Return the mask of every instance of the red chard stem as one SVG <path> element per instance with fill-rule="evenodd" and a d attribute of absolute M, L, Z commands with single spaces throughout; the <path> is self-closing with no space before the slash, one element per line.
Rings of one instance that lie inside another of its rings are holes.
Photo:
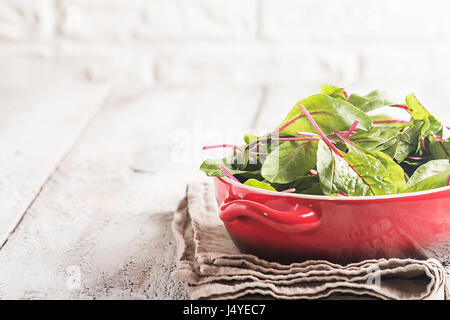
<path fill-rule="evenodd" d="M 409 110 L 408 106 L 404 105 L 400 105 L 394 104 L 395 105 L 391 105 L 391 107 L 395 107 L 400 108 L 407 110 Z"/>
<path fill-rule="evenodd" d="M 310 122 L 311 124 L 318 133 L 324 142 L 329 146 L 331 150 L 341 157 L 343 158 L 342 154 L 339 151 L 327 137 L 320 128 L 312 117 L 311 115 L 305 107 L 301 104 L 299 106 Z"/>
<path fill-rule="evenodd" d="M 347 90 L 344 90 L 342 91 L 346 100 L 348 100 L 349 97 L 346 91 Z"/>
<path fill-rule="evenodd" d="M 372 122 L 375 123 L 405 123 L 405 124 L 409 123 L 409 121 L 401 120 L 391 119 L 387 119 L 389 120 L 377 120 Z"/>
<path fill-rule="evenodd" d="M 317 137 L 318 135 L 313 133 L 305 132 L 296 132 L 297 135 L 304 136 L 308 136 Z"/>
<path fill-rule="evenodd" d="M 423 137 L 421 137 L 420 142 L 421 147 L 423 151 L 427 151 L 425 144 L 425 141 Z"/>
<path fill-rule="evenodd" d="M 229 178 L 235 181 L 236 182 L 240 183 L 240 181 L 231 174 L 225 167 L 221 166 L 217 167 Z"/>
<path fill-rule="evenodd" d="M 274 137 L 270 139 L 274 141 L 319 141 L 319 139 L 317 138 L 311 138 L 313 137 L 307 138 L 289 137 L 282 137 L 280 138 Z"/>
<path fill-rule="evenodd" d="M 351 127 L 346 131 L 343 135 L 344 138 L 348 138 L 353 132 L 357 125 L 358 125 L 359 121 L 355 120 Z"/>
<path fill-rule="evenodd" d="M 241 151 L 242 150 L 238 147 L 234 145 L 226 144 L 222 144 L 218 145 L 204 146 L 202 149 L 204 150 L 218 148 L 233 148 L 233 149 Z"/>
<path fill-rule="evenodd" d="M 425 160 L 429 158 L 429 156 L 409 156 L 406 158 L 413 160 L 422 161 L 420 160 Z"/>
<path fill-rule="evenodd" d="M 293 123 L 300 118 L 305 117 L 305 115 L 304 114 L 300 114 L 289 121 L 280 127 L 271 132 L 271 135 L 274 135 L 280 132 Z M 324 111 L 315 111 L 317 112 L 312 112 L 312 114 L 316 114 L 327 113 Z"/>

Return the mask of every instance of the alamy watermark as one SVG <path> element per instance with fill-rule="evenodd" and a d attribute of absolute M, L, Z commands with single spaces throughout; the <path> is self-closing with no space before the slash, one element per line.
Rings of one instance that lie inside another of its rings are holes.
<path fill-rule="evenodd" d="M 193 165 L 202 163 L 206 158 L 216 159 L 227 158 L 237 165 L 246 163 L 253 164 L 257 163 L 257 156 L 265 156 L 268 152 L 268 145 L 263 137 L 272 131 L 265 129 L 257 129 L 252 128 L 244 129 L 237 129 L 233 128 L 223 129 L 211 128 L 205 127 L 203 123 L 199 121 L 194 121 L 189 129 L 177 129 L 172 132 L 171 139 L 171 162 L 174 164 Z M 245 145 L 244 137 L 247 133 L 262 138 L 259 143 L 255 142 L 249 145 L 247 150 L 242 150 Z M 233 156 L 243 152 L 241 151 L 248 151 L 246 157 Z M 279 142 L 275 140 L 271 140 L 271 145 L 273 149 Z M 270 138 L 279 138 L 278 134 L 270 134 Z M 211 147 L 204 150 L 203 147 Z"/>

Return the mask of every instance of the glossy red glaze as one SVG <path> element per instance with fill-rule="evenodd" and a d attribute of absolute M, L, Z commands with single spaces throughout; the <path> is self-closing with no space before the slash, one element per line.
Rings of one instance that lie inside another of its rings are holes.
<path fill-rule="evenodd" d="M 334 197 L 299 195 L 268 191 L 242 185 L 223 178 L 214 178 L 216 194 L 220 217 L 224 223 L 232 239 L 242 252 L 252 253 L 269 260 L 287 262 L 309 259 L 325 259 L 336 262 L 346 263 L 363 259 L 418 256 L 421 247 L 445 240 L 450 239 L 450 187 L 443 188 L 417 193 L 399 195 L 368 197 Z"/>

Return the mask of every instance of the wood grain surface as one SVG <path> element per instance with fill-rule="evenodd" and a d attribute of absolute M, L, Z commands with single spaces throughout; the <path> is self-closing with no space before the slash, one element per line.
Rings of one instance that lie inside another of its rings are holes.
<path fill-rule="evenodd" d="M 0 88 L 0 146 L 1 152 L 0 161 L 0 248 L 2 246 L 46 181 L 66 153 L 73 145 L 80 134 L 106 97 L 107 92 L 105 86 L 92 86 L 80 85 L 75 89 L 66 85 L 47 85 L 43 84 L 32 88 L 26 87 L 6 87 Z"/>
<path fill-rule="evenodd" d="M 170 274 L 174 267 L 174 245 L 170 228 L 173 210 L 183 196 L 186 182 L 203 178 L 198 169 L 198 158 L 204 157 L 200 147 L 203 142 L 214 142 L 213 134 L 220 135 L 220 131 L 250 127 L 259 105 L 261 89 L 231 89 L 209 88 L 205 89 L 156 89 L 133 92 L 115 92 L 99 110 L 75 145 L 59 164 L 25 213 L 23 220 L 0 252 L 0 298 L 84 298 L 88 299 L 117 298 L 186 299 L 184 285 L 171 279 Z M 189 150 L 176 150 L 183 138 L 187 139 Z M 178 159 L 179 153 L 186 159 Z"/>

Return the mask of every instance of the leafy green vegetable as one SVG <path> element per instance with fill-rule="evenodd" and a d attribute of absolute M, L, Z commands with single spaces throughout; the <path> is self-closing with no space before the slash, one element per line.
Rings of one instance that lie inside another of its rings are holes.
<path fill-rule="evenodd" d="M 406 103 L 409 108 L 412 118 L 413 123 L 420 122 L 422 123 L 419 139 L 419 143 L 417 145 L 417 152 L 420 148 L 420 139 L 424 139 L 427 136 L 433 135 L 437 134 L 442 135 L 443 126 L 437 119 L 422 106 L 414 94 L 411 94 L 406 97 Z"/>
<path fill-rule="evenodd" d="M 251 178 L 259 180 L 263 180 L 261 173 L 261 170 L 255 170 L 253 171 L 247 171 L 236 173 L 233 175 L 240 181 L 244 181 L 247 179 L 251 179 Z"/>
<path fill-rule="evenodd" d="M 449 160 L 439 159 L 441 160 L 433 160 L 426 163 L 419 167 L 415 172 L 410 178 L 408 182 L 407 186 L 410 187 L 416 184 L 429 177 L 444 171 L 450 169 L 450 165 Z"/>
<path fill-rule="evenodd" d="M 397 128 L 389 126 L 383 126 L 379 127 L 374 127 L 366 131 L 360 131 L 351 135 L 350 138 L 351 141 L 360 147 L 367 150 L 371 150 L 376 148 L 381 145 L 388 143 L 392 139 L 399 135 L 399 131 Z"/>
<path fill-rule="evenodd" d="M 450 169 L 448 169 L 441 172 L 426 178 L 417 183 L 412 185 L 402 192 L 405 192 L 403 193 L 411 192 L 415 192 L 427 190 L 447 186 L 449 181 L 450 175 Z"/>
<path fill-rule="evenodd" d="M 372 120 L 375 121 L 394 120 L 395 119 L 391 116 L 384 114 L 374 114 L 376 115 L 371 115 Z"/>
<path fill-rule="evenodd" d="M 336 99 L 324 94 L 318 94 L 302 100 L 296 104 L 278 128 L 281 129 L 278 134 L 295 136 L 297 132 L 316 132 L 298 107 L 300 104 L 306 107 L 323 131 L 328 134 L 337 131 L 342 131 L 346 130 L 352 125 L 355 120 L 359 121 L 358 127 L 365 130 L 369 129 L 372 124 L 371 118 L 363 112 L 350 103 L 341 99 Z"/>
<path fill-rule="evenodd" d="M 367 152 L 367 153 L 380 161 L 386 169 L 388 173 L 389 179 L 396 185 L 397 191 L 401 191 L 407 188 L 407 185 L 405 179 L 405 174 L 401 166 L 396 163 L 393 159 L 386 154 L 381 151 L 376 150 L 372 150 Z"/>
<path fill-rule="evenodd" d="M 245 134 L 244 137 L 244 142 L 247 144 L 249 144 L 258 140 L 258 137 L 254 135 L 250 134 Z"/>
<path fill-rule="evenodd" d="M 422 121 L 418 121 L 399 136 L 398 144 L 395 152 L 394 159 L 400 163 L 407 158 L 410 153 L 416 151 L 417 147 L 419 143 L 421 128 L 422 130 L 423 123 Z"/>
<path fill-rule="evenodd" d="M 334 98 L 342 99 L 347 100 L 346 94 L 344 88 L 339 88 L 334 86 L 323 84 L 321 90 L 322 88 L 322 93 L 330 96 Z"/>
<path fill-rule="evenodd" d="M 406 103 L 409 108 L 412 117 L 414 121 L 422 120 L 424 123 L 421 129 L 421 136 L 426 136 L 431 135 L 438 134 L 442 135 L 443 126 L 437 119 L 422 106 L 414 94 L 411 94 L 406 97 Z"/>
<path fill-rule="evenodd" d="M 450 141 L 442 141 L 442 139 L 433 139 L 429 144 L 428 146 L 430 150 L 431 156 L 432 154 L 433 159 L 449 159 L 450 161 Z"/>
<path fill-rule="evenodd" d="M 324 195 L 324 194 L 321 187 L 320 183 L 317 183 L 308 188 L 301 190 L 300 188 L 299 192 L 300 190 L 302 194 L 317 195 Z"/>
<path fill-rule="evenodd" d="M 320 183 L 318 176 L 314 175 L 306 175 L 299 178 L 291 183 L 287 184 L 280 184 L 272 183 L 271 185 L 279 191 L 285 190 L 291 188 L 295 188 L 297 193 L 310 194 L 323 194 L 321 190 Z"/>
<path fill-rule="evenodd" d="M 316 158 L 317 142 L 291 141 L 284 141 L 279 147 L 269 154 L 262 166 L 261 175 L 267 180 L 273 183 L 284 184 L 292 182 L 309 172 L 309 170 L 314 168 L 316 164 Z"/>
<path fill-rule="evenodd" d="M 348 101 L 360 109 L 365 112 L 371 111 L 384 106 L 392 105 L 394 103 L 389 99 L 384 91 L 375 90 L 364 96 L 360 96 L 356 94 L 350 95 Z"/>
<path fill-rule="evenodd" d="M 231 164 L 231 160 L 227 158 L 222 158 L 224 159 L 207 159 L 201 164 L 200 169 L 204 171 L 208 176 L 214 176 L 223 177 L 226 175 L 217 167 L 222 166 L 224 167 L 234 175 L 237 174 L 241 174 L 245 172 L 246 171 L 237 170 L 233 169 L 230 164 Z"/>
<path fill-rule="evenodd" d="M 320 195 L 347 196 L 368 196 L 420 191 L 449 185 L 450 167 L 450 135 L 444 126 L 427 110 L 423 107 L 413 94 L 406 96 L 406 105 L 393 104 L 383 91 L 373 91 L 364 96 L 353 93 L 349 98 L 344 88 L 323 84 L 320 94 L 313 95 L 298 102 L 276 129 L 262 137 L 247 133 L 244 137 L 245 146 L 237 146 L 226 144 L 203 147 L 206 150 L 221 147 L 232 148 L 233 156 L 220 159 L 205 159 L 200 168 L 209 176 L 224 177 L 226 175 L 245 185 L 272 191 Z M 384 106 L 399 107 L 410 113 L 412 119 L 408 121 L 394 119 L 388 115 L 373 116 L 365 113 Z"/>
<path fill-rule="evenodd" d="M 276 189 L 272 187 L 272 186 L 267 183 L 259 181 L 255 179 L 249 179 L 243 184 L 250 186 L 258 188 L 267 190 L 276 191 Z"/>
<path fill-rule="evenodd" d="M 341 192 L 345 193 L 349 195 L 360 196 L 387 194 L 395 193 L 397 189 L 394 183 L 390 180 L 388 172 L 381 162 L 375 158 L 367 154 L 356 155 L 343 153 L 343 158 L 333 152 L 324 142 L 319 141 L 317 167 L 323 192 L 326 194 L 335 194 Z"/>
<path fill-rule="evenodd" d="M 375 149 L 381 151 L 387 155 L 392 158 L 394 158 L 398 148 L 399 142 L 399 136 L 389 140 L 382 144 L 376 147 Z"/>

